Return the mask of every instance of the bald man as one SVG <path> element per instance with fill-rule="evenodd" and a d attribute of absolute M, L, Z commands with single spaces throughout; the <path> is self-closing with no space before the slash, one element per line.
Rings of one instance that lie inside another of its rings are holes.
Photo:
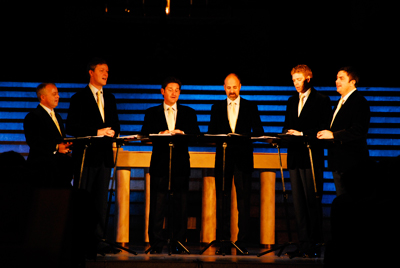
<path fill-rule="evenodd" d="M 225 78 L 224 85 L 225 92 L 227 96 L 226 100 L 219 101 L 212 106 L 208 133 L 213 134 L 222 134 L 235 133 L 245 135 L 262 136 L 264 133 L 257 105 L 239 96 L 241 87 L 241 82 L 238 76 L 232 73 Z M 239 214 L 239 230 L 238 239 L 236 243 L 246 255 L 248 253 L 244 246 L 248 243 L 249 218 L 251 186 L 251 182 L 253 167 L 253 147 L 250 139 L 239 143 L 229 143 L 226 149 L 225 170 L 225 186 L 226 200 L 230 200 L 232 184 L 232 179 L 234 179 L 237 197 L 237 203 Z M 215 172 L 217 196 L 218 235 L 220 239 L 230 241 L 230 201 L 225 202 L 225 206 L 222 210 L 222 204 L 223 158 L 223 151 L 222 144 L 216 144 Z M 229 254 L 230 250 L 226 248 L 222 248 L 215 253 L 220 254 L 224 253 Z M 225 226 L 220 226 L 222 221 Z M 224 215 L 221 214 L 224 210 Z"/>

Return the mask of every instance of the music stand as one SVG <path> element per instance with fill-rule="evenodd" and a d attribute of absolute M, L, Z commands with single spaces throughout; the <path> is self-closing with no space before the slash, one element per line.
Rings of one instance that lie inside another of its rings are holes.
<path fill-rule="evenodd" d="M 263 136 L 261 137 L 256 137 L 252 138 L 252 140 L 259 141 L 263 141 L 268 143 L 277 148 L 278 152 L 279 159 L 280 165 L 280 169 L 282 184 L 282 193 L 284 204 L 284 206 L 286 221 L 288 236 L 289 241 L 281 245 L 273 247 L 272 249 L 263 252 L 258 254 L 257 257 L 259 257 L 266 254 L 274 251 L 279 250 L 277 256 L 280 256 L 285 248 L 291 245 L 296 245 L 296 244 L 292 242 L 292 237 L 291 232 L 289 215 L 288 208 L 288 195 L 286 191 L 285 182 L 283 171 L 282 159 L 281 158 L 280 145 L 278 144 L 282 141 L 277 137 L 273 137 Z"/>
<path fill-rule="evenodd" d="M 224 212 L 226 199 L 225 184 L 225 168 L 226 164 L 225 162 L 226 156 L 227 140 L 231 137 L 241 137 L 243 138 L 245 136 L 226 134 L 228 135 L 220 134 L 213 135 L 211 134 L 207 134 L 203 137 L 212 137 L 212 138 L 214 142 L 222 139 L 223 143 L 222 142 L 223 154 L 223 161 L 222 166 L 223 164 L 222 171 L 222 188 L 221 192 L 222 196 L 222 208 L 221 212 L 220 212 L 222 216 L 221 218 L 222 234 L 224 234 L 224 227 L 225 229 L 224 220 Z M 221 253 L 223 257 L 224 256 L 226 255 L 225 249 L 228 248 L 227 246 L 226 248 L 227 243 L 229 245 L 229 249 L 230 251 L 230 246 L 231 246 L 235 247 L 237 251 L 239 251 L 242 255 L 246 255 L 233 241 L 229 240 L 217 239 L 218 240 L 214 240 L 207 245 L 200 253 L 200 255 L 204 253 L 208 248 L 215 244 L 219 244 L 221 249 Z"/>
<path fill-rule="evenodd" d="M 150 134 L 150 141 L 158 141 L 169 142 L 169 159 L 168 182 L 168 206 L 167 204 L 168 210 L 166 219 L 167 223 L 166 222 L 169 234 L 169 239 L 160 239 L 157 241 L 145 251 L 146 254 L 151 251 L 155 247 L 156 247 L 162 243 L 166 243 L 168 248 L 168 255 L 172 255 L 172 244 L 174 243 L 182 249 L 188 254 L 190 254 L 189 250 L 183 245 L 180 241 L 173 238 L 173 228 L 170 227 L 173 225 L 173 216 L 171 220 L 171 211 L 172 211 L 171 207 L 173 204 L 173 190 L 171 186 L 172 182 L 172 153 L 174 145 L 174 141 L 176 140 L 188 138 L 190 137 L 190 135 L 180 134 Z"/>
<path fill-rule="evenodd" d="M 100 139 L 111 139 L 115 141 L 117 145 L 117 149 L 115 161 L 114 166 L 114 172 L 112 180 L 112 186 L 109 194 L 109 198 L 107 210 L 106 217 L 105 227 L 102 241 L 110 245 L 136 255 L 138 254 L 135 251 L 131 250 L 114 243 L 107 240 L 106 239 L 108 222 L 113 193 L 114 181 L 116 177 L 116 171 L 118 155 L 119 148 L 120 148 L 124 140 L 120 139 L 114 139 L 109 137 L 89 136 L 88 137 L 66 138 L 63 140 L 73 142 L 75 141 L 84 142 L 84 148 L 82 157 L 82 161 L 80 169 L 80 174 L 78 184 L 78 189 L 82 188 L 81 187 L 81 182 L 84 164 L 85 159 L 86 155 L 86 151 L 88 147 Z"/>

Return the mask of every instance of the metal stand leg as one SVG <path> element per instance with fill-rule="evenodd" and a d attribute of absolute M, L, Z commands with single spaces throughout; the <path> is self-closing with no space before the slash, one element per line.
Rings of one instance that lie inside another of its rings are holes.
<path fill-rule="evenodd" d="M 280 168 L 282 183 L 283 195 L 284 205 L 286 220 L 288 234 L 289 242 L 287 242 L 282 245 L 274 247 L 270 250 L 268 250 L 257 255 L 259 257 L 266 254 L 274 251 L 279 250 L 277 256 L 281 255 L 283 251 L 287 246 L 293 245 L 295 244 L 291 242 L 292 238 L 290 226 L 290 221 L 289 217 L 287 199 L 288 201 L 288 195 L 286 192 L 285 183 L 284 179 L 282 162 L 281 157 L 280 148 L 278 144 L 273 144 L 278 150 L 279 159 L 280 163 Z"/>
<path fill-rule="evenodd" d="M 117 143 L 117 148 L 115 160 L 113 177 L 112 178 L 111 189 L 109 193 L 109 197 L 107 210 L 105 226 L 104 232 L 103 239 L 102 241 L 116 248 L 126 251 L 135 255 L 137 255 L 137 252 L 121 246 L 115 243 L 111 242 L 106 239 L 107 235 L 108 222 L 109 218 L 111 205 L 112 201 L 112 197 L 114 194 L 114 187 L 116 178 L 117 170 L 117 165 L 119 149 L 122 145 Z"/>
<path fill-rule="evenodd" d="M 219 244 L 221 249 L 221 255 L 225 256 L 227 252 L 223 251 L 229 248 L 229 250 L 231 246 L 235 247 L 237 251 L 239 251 L 242 255 L 246 255 L 233 241 L 227 240 L 215 240 L 211 242 L 199 253 L 202 254 L 211 246 L 215 244 Z M 223 218 L 226 199 L 225 186 L 225 164 L 226 150 L 227 144 L 225 141 L 222 146 L 223 146 L 223 166 L 222 187 L 222 203 L 223 201 L 221 215 L 222 213 L 222 220 L 221 225 L 223 229 L 224 227 L 224 223 Z"/>
<path fill-rule="evenodd" d="M 180 247 L 182 249 L 188 254 L 190 254 L 189 250 L 183 245 L 180 241 L 173 239 L 173 229 L 170 227 L 173 226 L 173 218 L 170 218 L 172 210 L 171 207 L 173 204 L 173 192 L 171 187 L 172 177 L 172 150 L 174 145 L 171 141 L 169 144 L 170 151 L 169 149 L 169 171 L 168 192 L 168 206 L 167 223 L 167 227 L 169 230 L 169 238 L 166 240 L 160 240 L 158 241 L 152 246 L 145 251 L 146 254 L 156 247 L 162 243 L 166 243 L 168 248 L 168 254 L 171 255 L 172 253 L 172 247 L 174 243 Z"/>

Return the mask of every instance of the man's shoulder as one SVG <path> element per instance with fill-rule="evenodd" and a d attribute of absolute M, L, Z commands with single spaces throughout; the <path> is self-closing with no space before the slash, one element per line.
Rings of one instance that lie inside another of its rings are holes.
<path fill-rule="evenodd" d="M 85 87 L 80 89 L 75 93 L 71 96 L 71 98 L 76 99 L 76 98 L 80 98 L 90 93 L 91 92 L 89 86 L 87 86 Z"/>
<path fill-rule="evenodd" d="M 177 108 L 179 112 L 180 111 L 184 110 L 186 112 L 195 112 L 195 110 L 191 107 L 184 105 L 177 104 Z"/>
<path fill-rule="evenodd" d="M 317 98 L 321 99 L 325 99 L 325 100 L 329 99 L 330 101 L 330 97 L 327 95 L 322 93 L 318 90 L 314 89 L 316 88 L 311 88 L 311 93 L 309 94 L 312 94 L 316 96 Z"/>
<path fill-rule="evenodd" d="M 146 113 L 150 113 L 160 110 L 158 109 L 162 109 L 162 104 L 158 104 L 160 105 L 157 105 L 150 107 L 145 110 Z"/>

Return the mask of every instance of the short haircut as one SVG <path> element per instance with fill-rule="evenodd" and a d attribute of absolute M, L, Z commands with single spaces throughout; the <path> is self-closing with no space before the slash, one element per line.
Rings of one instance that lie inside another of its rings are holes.
<path fill-rule="evenodd" d="M 44 95 L 44 90 L 48 85 L 52 85 L 56 86 L 55 85 L 54 83 L 42 83 L 38 85 L 36 89 L 36 94 L 40 102 L 41 100 L 41 95 Z"/>
<path fill-rule="evenodd" d="M 105 60 L 101 58 L 96 57 L 89 61 L 89 62 L 87 66 L 87 72 L 91 71 L 90 70 L 94 71 L 97 65 L 106 64 L 108 65 L 106 61 Z"/>
<path fill-rule="evenodd" d="M 181 90 L 181 85 L 182 85 L 179 79 L 178 79 L 174 77 L 170 76 L 170 77 L 165 78 L 162 83 L 162 88 L 165 89 L 169 83 L 177 83 L 179 86 L 179 90 Z"/>
<path fill-rule="evenodd" d="M 349 83 L 352 80 L 356 81 L 355 82 L 355 86 L 357 86 L 360 80 L 358 71 L 353 67 L 351 66 L 347 66 L 339 68 L 338 72 L 342 71 L 346 72 L 349 78 Z"/>
<path fill-rule="evenodd" d="M 224 80 L 224 84 L 225 86 L 225 81 L 228 76 L 234 76 L 238 79 L 239 83 L 240 84 L 241 84 L 241 80 L 239 76 L 235 73 L 231 73 L 227 75 Z"/>
<path fill-rule="evenodd" d="M 302 64 L 301 64 L 299 65 L 298 65 L 291 70 L 291 75 L 295 74 L 296 73 L 301 73 L 303 74 L 305 78 L 309 76 L 311 79 L 313 76 L 311 69 L 306 65 Z"/>

